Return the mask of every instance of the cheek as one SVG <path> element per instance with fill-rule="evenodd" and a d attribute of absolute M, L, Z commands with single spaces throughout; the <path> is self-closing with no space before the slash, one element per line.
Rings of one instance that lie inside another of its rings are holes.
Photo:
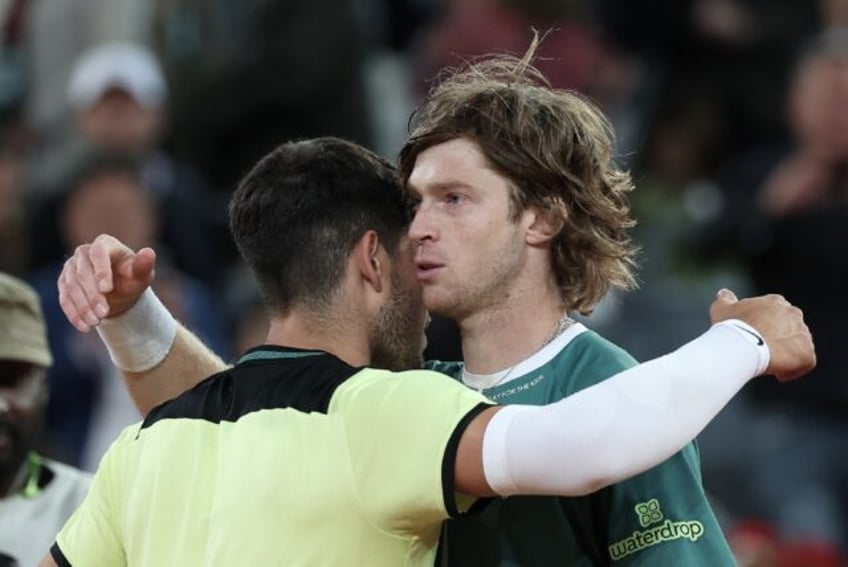
<path fill-rule="evenodd" d="M 45 401 L 45 391 L 36 384 L 27 384 L 10 391 L 4 392 L 2 396 L 6 405 L 11 407 L 14 412 L 28 419 L 39 411 Z"/>
<path fill-rule="evenodd" d="M 33 412 L 39 409 L 43 404 L 45 400 L 45 390 L 37 380 L 32 380 L 17 391 L 15 401 L 18 408 L 26 412 Z"/>
<path fill-rule="evenodd" d="M 459 235 L 455 249 L 462 257 L 461 267 L 467 271 L 472 270 L 478 270 L 481 266 L 485 266 L 496 260 L 502 252 L 505 245 L 505 240 L 503 234 L 503 228 L 496 225 L 487 225 L 466 231 Z"/>

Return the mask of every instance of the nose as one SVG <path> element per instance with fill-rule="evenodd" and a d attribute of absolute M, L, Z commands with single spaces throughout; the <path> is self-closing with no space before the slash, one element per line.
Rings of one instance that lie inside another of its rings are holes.
<path fill-rule="evenodd" d="M 435 234 L 430 217 L 429 208 L 422 202 L 416 210 L 408 231 L 410 239 L 418 243 L 422 242 L 426 240 L 431 240 L 435 239 Z"/>

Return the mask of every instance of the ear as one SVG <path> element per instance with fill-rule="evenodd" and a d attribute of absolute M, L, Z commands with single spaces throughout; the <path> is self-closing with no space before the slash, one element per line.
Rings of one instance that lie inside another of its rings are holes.
<path fill-rule="evenodd" d="M 551 241 L 558 235 L 564 224 L 562 219 L 555 218 L 552 212 L 541 211 L 534 207 L 530 207 L 522 213 L 521 225 L 525 227 L 525 238 L 527 243 L 532 246 L 539 246 L 547 244 Z"/>
<path fill-rule="evenodd" d="M 368 230 L 360 239 L 355 246 L 353 254 L 353 259 L 363 280 L 369 284 L 378 293 L 382 292 L 386 273 L 386 267 L 380 258 L 383 248 L 376 231 Z"/>

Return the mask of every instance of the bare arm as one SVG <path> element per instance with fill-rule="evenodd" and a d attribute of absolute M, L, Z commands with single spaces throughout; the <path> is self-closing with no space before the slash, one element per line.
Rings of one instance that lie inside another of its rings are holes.
<path fill-rule="evenodd" d="M 39 567 L 58 567 L 58 565 L 50 554 L 49 554 L 40 562 Z"/>
<path fill-rule="evenodd" d="M 629 369 L 601 383 L 548 406 L 510 406 L 493 408 L 479 415 L 465 431 L 461 439 L 455 466 L 455 485 L 460 492 L 481 496 L 521 494 L 556 494 L 570 496 L 588 493 L 638 474 L 664 461 L 696 436 L 749 379 L 762 373 L 773 374 L 784 380 L 797 378 L 815 367 L 815 356 L 812 340 L 800 311 L 777 295 L 736 302 L 735 297 L 719 299 L 712 308 L 713 321 L 726 321 L 673 353 Z"/>
<path fill-rule="evenodd" d="M 88 332 L 96 326 L 101 333 L 121 334 L 121 319 L 132 315 L 129 311 L 143 298 L 154 278 L 156 257 L 153 249 L 147 248 L 134 252 L 112 236 L 100 235 L 91 244 L 78 247 L 72 257 L 67 261 L 59 278 L 60 305 L 69 320 L 80 332 Z M 159 339 L 165 344 L 155 345 L 162 353 L 152 365 L 138 369 L 132 365 L 118 364 L 134 402 L 143 416 L 157 405 L 185 391 L 212 374 L 225 369 L 227 365 L 181 324 L 176 321 L 176 332 Z M 114 360 L 119 346 L 106 341 Z M 124 329 L 124 340 L 132 329 Z M 163 316 L 170 316 L 165 309 Z"/>
<path fill-rule="evenodd" d="M 121 371 L 134 402 L 142 415 L 146 415 L 152 408 L 179 395 L 211 375 L 226 369 L 228 365 L 209 349 L 192 333 L 178 323 L 174 343 L 162 362 L 148 370 L 140 372 Z"/>

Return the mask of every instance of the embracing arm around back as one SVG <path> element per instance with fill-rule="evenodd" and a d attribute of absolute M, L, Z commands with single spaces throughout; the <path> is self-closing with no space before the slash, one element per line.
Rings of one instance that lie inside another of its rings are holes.
<path fill-rule="evenodd" d="M 513 405 L 488 409 L 471 422 L 460 441 L 456 462 L 455 481 L 457 491 L 481 496 L 527 494 L 579 495 L 589 493 L 652 468 L 692 441 L 749 379 L 766 372 L 790 380 L 810 370 L 816 364 L 812 341 L 800 312 L 776 295 L 717 306 L 718 318 L 737 315 L 757 325 L 753 328 L 743 320 L 726 320 L 713 326 L 708 332 L 672 353 L 620 373 L 610 379 L 548 406 Z"/>
<path fill-rule="evenodd" d="M 90 244 L 79 246 L 65 264 L 58 281 L 60 304 L 70 323 L 79 331 L 87 332 L 96 327 L 114 362 L 122 372 L 130 394 L 142 415 L 146 415 L 153 407 L 186 391 L 207 377 L 224 369 L 228 366 L 195 336 L 175 320 L 150 289 L 155 273 L 156 253 L 148 247 L 135 252 L 110 235 L 100 235 Z"/>
<path fill-rule="evenodd" d="M 163 358 L 157 356 L 155 365 L 149 367 L 121 364 L 120 354 L 115 345 L 121 342 L 111 337 L 115 335 L 121 335 L 124 327 L 120 326 L 118 321 L 106 320 L 98 327 L 98 331 L 110 352 L 112 359 L 122 372 L 126 384 L 133 400 L 140 413 L 144 416 L 154 407 L 185 392 L 207 377 L 226 369 L 229 366 L 214 353 L 197 337 L 177 321 L 173 321 L 174 328 L 170 335 L 172 341 L 156 346 L 163 349 Z M 143 296 L 142 300 L 155 299 L 151 291 L 149 296 Z"/>

